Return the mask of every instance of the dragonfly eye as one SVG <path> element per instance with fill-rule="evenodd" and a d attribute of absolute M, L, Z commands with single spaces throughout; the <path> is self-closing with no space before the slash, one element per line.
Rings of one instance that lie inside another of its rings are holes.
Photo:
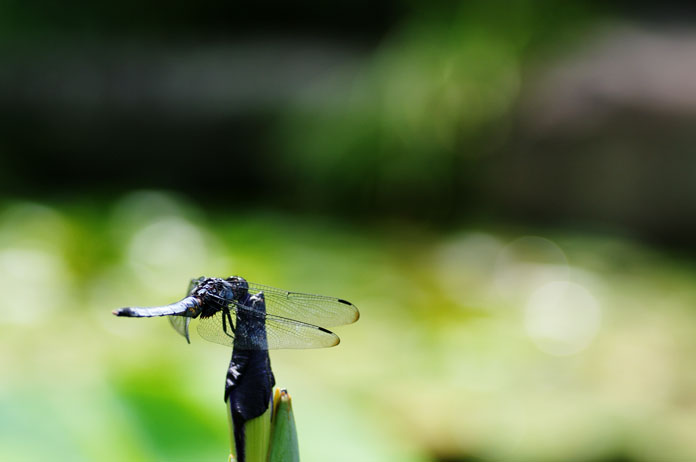
<path fill-rule="evenodd" d="M 237 276 L 231 276 L 226 279 L 226 282 L 228 282 L 232 284 L 235 288 L 236 289 L 248 289 L 248 283 L 244 278 Z"/>

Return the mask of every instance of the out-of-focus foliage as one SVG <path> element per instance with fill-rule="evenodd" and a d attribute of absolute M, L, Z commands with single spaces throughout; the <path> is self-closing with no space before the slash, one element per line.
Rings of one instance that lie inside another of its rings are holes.
<path fill-rule="evenodd" d="M 339 205 L 348 210 L 367 207 L 423 216 L 461 212 L 473 206 L 470 193 L 475 190 L 476 180 L 472 170 L 483 154 L 504 141 L 511 113 L 518 99 L 523 71 L 530 58 L 550 51 L 572 39 L 591 17 L 585 6 L 571 2 L 512 1 L 508 2 L 461 2 L 440 8 L 420 7 L 384 41 L 370 58 L 357 66 L 337 71 L 333 82 L 320 81 L 301 95 L 298 102 L 287 109 L 272 147 L 287 156 L 284 166 L 294 172 L 293 181 L 303 182 L 303 202 Z"/>
<path fill-rule="evenodd" d="M 21 2 L 5 6 L 7 22 L 23 24 L 0 51 L 0 104 L 8 109 L 8 122 L 1 127 L 0 180 L 10 189 L 25 194 L 71 190 L 80 185 L 110 194 L 144 186 L 174 189 L 218 201 L 233 189 L 240 200 L 283 205 L 298 210 L 320 210 L 343 215 L 354 213 L 436 218 L 464 216 L 479 206 L 482 157 L 505 143 L 526 69 L 537 58 L 575 40 L 597 18 L 596 7 L 577 2 L 515 0 L 418 3 L 384 8 L 392 12 L 386 20 L 373 5 L 355 4 L 383 25 L 379 35 L 371 29 L 362 33 L 351 20 L 349 30 L 340 27 L 333 40 L 317 23 L 298 33 L 277 10 L 263 26 L 286 25 L 267 37 L 237 24 L 250 12 L 231 13 L 225 8 L 185 4 L 153 19 L 150 31 L 142 17 L 127 21 L 128 12 L 141 7 L 137 2 L 124 2 L 115 13 L 108 7 L 89 4 L 74 14 L 62 12 L 52 20 L 31 14 Z M 320 17 L 325 10 L 317 8 L 311 13 Z M 46 6 L 47 18 L 55 6 Z M 217 42 L 217 33 L 228 39 Z"/>
<path fill-rule="evenodd" d="M 59 206 L 21 202 L 7 203 L 0 213 L 0 280 L 2 284 L 0 355 L 0 460 L 225 460 L 229 440 L 222 388 L 230 351 L 193 335 L 190 346 L 162 319 L 120 319 L 110 313 L 119 306 L 167 303 L 181 297 L 191 276 L 240 274 L 252 280 L 283 287 L 344 297 L 356 303 L 362 315 L 359 323 L 338 330 L 342 343 L 334 349 L 271 352 L 277 381 L 292 389 L 303 460 L 424 460 L 476 457 L 486 460 L 609 460 L 620 456 L 634 461 L 689 460 L 696 457 L 694 410 L 696 378 L 688 364 L 696 349 L 693 307 L 696 302 L 696 270 L 692 264 L 626 240 L 566 232 L 529 231 L 493 225 L 438 234 L 416 227 L 365 228 L 354 223 L 267 214 L 213 215 L 170 195 L 142 191 L 100 208 L 79 205 Z"/>

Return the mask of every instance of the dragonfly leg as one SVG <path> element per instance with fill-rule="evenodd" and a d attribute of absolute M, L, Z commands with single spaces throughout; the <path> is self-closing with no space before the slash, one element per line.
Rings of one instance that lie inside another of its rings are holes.
<path fill-rule="evenodd" d="M 229 308 L 225 308 L 223 311 L 222 316 L 222 323 L 223 331 L 226 335 L 230 337 L 234 337 L 235 330 L 231 317 Z M 228 331 L 228 321 L 229 323 L 229 328 L 232 333 L 232 336 Z"/>
<path fill-rule="evenodd" d="M 228 320 L 230 328 L 233 334 L 235 333 L 235 327 L 232 321 L 230 310 L 228 309 L 226 313 Z"/>

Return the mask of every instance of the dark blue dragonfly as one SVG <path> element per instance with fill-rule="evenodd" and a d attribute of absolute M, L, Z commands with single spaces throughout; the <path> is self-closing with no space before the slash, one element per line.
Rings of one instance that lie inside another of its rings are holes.
<path fill-rule="evenodd" d="M 359 317 L 359 310 L 348 301 L 338 298 L 288 291 L 250 282 L 241 277 L 234 276 L 225 279 L 203 277 L 192 280 L 186 298 L 172 304 L 158 307 L 128 307 L 113 311 L 116 316 L 133 317 L 149 317 L 168 316 L 173 327 L 189 341 L 189 325 L 192 319 L 199 318 L 197 330 L 205 340 L 245 350 L 296 349 L 332 347 L 339 343 L 339 337 L 326 328 L 354 323 Z M 259 299 L 265 301 L 265 310 L 257 308 Z"/>

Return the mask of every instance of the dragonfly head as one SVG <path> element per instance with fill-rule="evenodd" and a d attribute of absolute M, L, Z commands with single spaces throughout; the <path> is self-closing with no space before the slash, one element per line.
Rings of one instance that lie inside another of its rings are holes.
<path fill-rule="evenodd" d="M 248 292 L 248 287 L 249 289 L 248 283 L 244 278 L 237 276 L 230 276 L 225 281 L 231 285 L 236 300 L 238 300 L 244 297 Z"/>
<path fill-rule="evenodd" d="M 191 281 L 189 296 L 197 299 L 202 305 L 202 317 L 209 316 L 213 314 L 223 307 L 236 300 L 244 299 L 248 292 L 248 284 L 246 280 L 237 276 L 225 279 L 219 278 L 210 278 L 202 277 Z"/>

